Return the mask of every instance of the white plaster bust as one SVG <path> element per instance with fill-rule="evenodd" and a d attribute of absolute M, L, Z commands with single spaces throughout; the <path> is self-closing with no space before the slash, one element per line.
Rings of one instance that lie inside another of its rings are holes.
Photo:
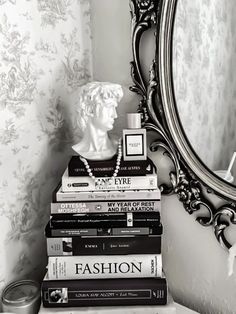
<path fill-rule="evenodd" d="M 72 149 L 81 156 L 90 160 L 105 160 L 113 157 L 117 151 L 118 142 L 115 140 L 110 138 L 107 132 L 113 129 L 114 120 L 117 118 L 116 108 L 123 95 L 122 87 L 120 85 L 106 82 L 91 82 L 82 87 L 79 99 L 77 112 L 78 112 L 77 122 L 83 136 L 80 142 L 72 146 Z"/>

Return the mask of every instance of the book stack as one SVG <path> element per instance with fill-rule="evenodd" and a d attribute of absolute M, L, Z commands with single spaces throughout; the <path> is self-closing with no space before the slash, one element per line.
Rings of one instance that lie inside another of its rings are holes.
<path fill-rule="evenodd" d="M 156 168 L 150 159 L 139 161 L 127 161 L 121 160 L 118 176 L 113 176 L 116 162 L 116 156 L 110 160 L 102 161 L 90 161 L 89 165 L 94 177 L 89 176 L 85 165 L 78 156 L 73 156 L 70 161 L 59 185 L 53 193 L 53 197 L 51 205 L 51 217 L 45 229 L 47 241 L 48 263 L 48 270 L 42 284 L 42 296 L 43 306 L 52 308 L 106 305 L 165 305 L 167 301 L 167 283 L 162 271 L 161 241 L 162 237 L 162 226 L 160 217 L 161 197 L 157 182 Z"/>

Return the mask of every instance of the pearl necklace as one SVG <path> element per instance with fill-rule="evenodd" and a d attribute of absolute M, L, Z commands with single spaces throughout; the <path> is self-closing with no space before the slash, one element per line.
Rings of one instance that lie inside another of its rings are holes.
<path fill-rule="evenodd" d="M 111 178 L 116 177 L 119 171 L 120 167 L 120 165 L 122 154 L 121 139 L 119 139 L 118 146 L 118 152 L 117 156 L 116 165 L 114 172 Z M 94 181 L 96 178 L 92 172 L 92 171 L 87 160 L 83 157 L 80 157 L 80 159 L 84 164 L 88 174 Z"/>

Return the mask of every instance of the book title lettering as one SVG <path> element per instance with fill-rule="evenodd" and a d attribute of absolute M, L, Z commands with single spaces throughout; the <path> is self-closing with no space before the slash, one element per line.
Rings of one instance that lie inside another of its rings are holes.
<path fill-rule="evenodd" d="M 153 201 L 139 201 L 135 202 L 108 202 L 108 212 L 130 212 L 141 211 L 145 212 L 150 211 L 155 211 L 155 202 Z"/>
<path fill-rule="evenodd" d="M 115 177 L 111 178 L 107 177 L 108 178 L 96 178 L 95 181 L 95 187 L 98 186 L 108 185 L 113 185 L 113 184 L 118 186 L 119 185 L 130 185 L 131 183 L 131 178 L 129 177 Z"/>
<path fill-rule="evenodd" d="M 77 263 L 75 265 L 75 272 L 77 275 L 82 274 L 102 274 L 123 273 L 121 274 L 128 273 L 141 273 L 142 271 L 142 262 L 136 262 L 138 263 L 130 262 L 132 263 L 123 262 L 121 263 L 94 263 L 94 264 L 90 266 L 89 264 Z"/>

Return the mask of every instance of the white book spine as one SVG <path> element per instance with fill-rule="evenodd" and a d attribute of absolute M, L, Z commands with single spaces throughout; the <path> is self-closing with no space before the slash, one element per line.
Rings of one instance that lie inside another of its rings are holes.
<path fill-rule="evenodd" d="M 120 202 L 122 201 L 114 202 L 85 202 L 55 203 L 51 203 L 51 214 L 66 214 L 87 213 L 98 213 L 102 212 L 106 213 L 111 212 L 156 212 L 161 210 L 161 201 L 157 201 L 147 200 L 141 201 L 130 201 Z"/>
<path fill-rule="evenodd" d="M 159 189 L 147 190 L 142 190 L 112 191 L 97 191 L 89 192 L 91 191 L 83 192 L 69 192 L 65 193 L 60 188 L 59 190 L 56 194 L 56 201 L 59 202 L 73 202 L 100 201 L 98 202 L 107 201 L 113 201 L 138 200 L 143 200 L 147 199 L 152 200 L 160 200 L 161 198 L 161 194 Z"/>
<path fill-rule="evenodd" d="M 62 178 L 62 192 L 77 191 L 87 191 L 110 190 L 119 190 L 152 189 L 157 189 L 157 174 L 143 176 L 119 177 L 98 177 L 94 179 L 87 176 L 87 177 L 83 176 L 79 177 L 69 177 L 66 171 Z"/>
<path fill-rule="evenodd" d="M 49 280 L 61 280 L 66 279 L 70 280 L 77 279 L 82 279 L 129 278 L 153 278 L 162 277 L 162 258 L 161 254 L 144 254 L 142 255 L 123 255 L 89 256 L 64 256 L 56 257 L 50 256 L 48 259 L 48 272 Z"/>

